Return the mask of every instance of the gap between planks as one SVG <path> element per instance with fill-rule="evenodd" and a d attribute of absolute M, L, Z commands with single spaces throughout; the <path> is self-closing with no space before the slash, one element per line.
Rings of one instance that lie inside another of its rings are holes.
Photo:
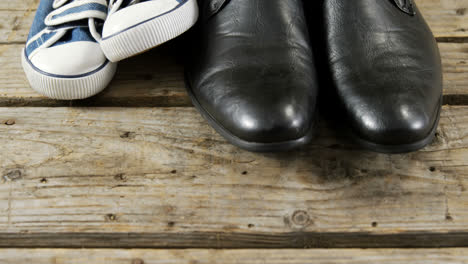
<path fill-rule="evenodd" d="M 341 233 L 295 232 L 278 234 L 264 233 L 239 233 L 217 232 L 202 232 L 186 233 L 182 232 L 172 233 L 114 233 L 39 233 L 33 234 L 21 233 L 17 234 L 5 233 L 0 233 L 0 248 L 122 248 L 183 249 L 187 248 L 210 249 L 241 249 L 245 248 L 258 249 L 269 249 L 340 248 L 437 248 L 468 247 L 468 231 L 462 230 L 451 232 L 442 233 L 436 232 L 411 232 L 383 235 L 358 232 Z"/>

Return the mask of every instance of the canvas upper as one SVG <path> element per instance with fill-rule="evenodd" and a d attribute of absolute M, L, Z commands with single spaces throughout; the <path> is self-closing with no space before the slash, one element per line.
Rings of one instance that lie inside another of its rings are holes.
<path fill-rule="evenodd" d="M 108 62 L 102 51 L 98 42 L 103 21 L 106 19 L 108 9 L 106 0 L 41 0 L 32 25 L 30 31 L 24 52 L 29 62 L 38 70 L 43 72 L 44 74 L 62 76 L 72 76 L 85 75 L 98 69 Z"/>

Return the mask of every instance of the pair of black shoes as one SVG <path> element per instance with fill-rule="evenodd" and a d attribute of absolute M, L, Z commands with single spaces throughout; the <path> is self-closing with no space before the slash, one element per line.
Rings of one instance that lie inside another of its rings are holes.
<path fill-rule="evenodd" d="M 421 148 L 431 142 L 436 130 L 441 107 L 442 89 L 442 78 L 440 56 L 436 42 L 429 28 L 412 0 L 323 0 L 318 4 L 308 3 L 305 8 L 303 0 L 204 0 L 200 2 L 201 13 L 193 59 L 187 70 L 188 89 L 194 104 L 211 125 L 232 144 L 251 151 L 270 151 L 287 150 L 301 146 L 309 142 L 314 134 L 318 89 L 317 66 L 321 72 L 327 72 L 332 82 L 319 88 L 333 91 L 336 108 L 355 139 L 364 146 L 374 151 L 392 153 L 413 151 Z M 306 17 L 313 21 L 320 21 L 322 36 L 311 35 L 316 42 L 323 42 L 319 51 L 326 59 L 326 63 L 316 65 L 309 35 L 309 24 Z"/>

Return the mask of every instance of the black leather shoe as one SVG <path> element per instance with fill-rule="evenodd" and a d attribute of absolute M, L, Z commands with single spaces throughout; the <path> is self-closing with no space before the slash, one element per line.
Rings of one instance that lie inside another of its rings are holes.
<path fill-rule="evenodd" d="M 442 92 L 442 79 L 441 62 L 437 44 L 428 26 L 412 0 L 325 0 L 323 5 L 324 23 L 328 61 L 337 95 L 355 137 L 363 146 L 378 152 L 395 153 L 414 151 L 430 143 L 436 131 L 441 106 Z"/>
<path fill-rule="evenodd" d="M 317 88 L 312 53 L 310 46 L 307 26 L 301 0 L 201 0 L 201 18 L 193 39 L 197 42 L 192 61 L 188 67 L 187 76 L 188 90 L 194 104 L 211 125 L 223 136 L 233 144 L 251 151 L 276 151 L 287 150 L 307 144 L 312 137 Z"/>

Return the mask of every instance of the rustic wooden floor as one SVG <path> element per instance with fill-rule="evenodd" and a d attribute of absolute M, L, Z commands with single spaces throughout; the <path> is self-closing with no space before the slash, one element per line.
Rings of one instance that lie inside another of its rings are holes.
<path fill-rule="evenodd" d="M 107 90 L 94 98 L 77 102 L 54 101 L 41 96 L 30 89 L 20 64 L 20 51 L 23 46 L 39 0 L 0 0 L 0 248 L 0 263 L 191 263 L 468 263 L 468 186 L 468 0 L 417 0 L 440 44 L 445 74 L 444 108 L 436 140 L 424 150 L 404 155 L 385 155 L 362 151 L 332 129 L 329 123 L 322 119 L 318 137 L 307 149 L 285 154 L 254 154 L 233 147 L 213 131 L 192 107 L 184 89 L 182 63 L 171 42 L 144 55 L 121 62 L 115 79 Z"/>

